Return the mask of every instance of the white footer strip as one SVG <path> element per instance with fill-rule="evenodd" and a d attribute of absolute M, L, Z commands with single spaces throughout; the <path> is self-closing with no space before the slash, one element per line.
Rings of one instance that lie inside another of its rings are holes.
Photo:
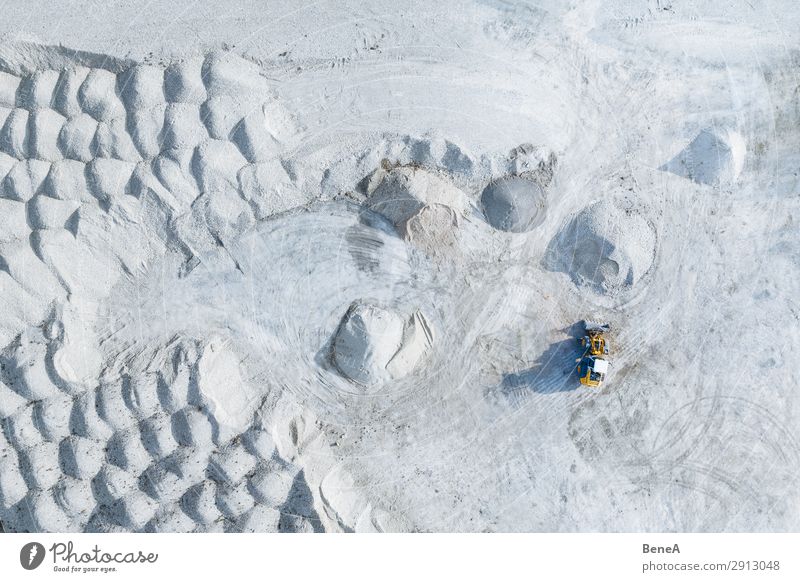
<path fill-rule="evenodd" d="M 438 580 L 613 580 L 617 582 L 631 580 L 800 580 L 800 534 L 390 534 L 378 535 L 250 534 L 0 534 L 0 580 L 165 580 L 169 576 L 192 581 L 284 580 L 301 581 L 323 578 L 327 581 Z"/>

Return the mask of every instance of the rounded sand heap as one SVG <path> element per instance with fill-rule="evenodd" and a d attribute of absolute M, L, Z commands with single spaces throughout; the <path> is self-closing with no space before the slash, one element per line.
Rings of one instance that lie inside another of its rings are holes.
<path fill-rule="evenodd" d="M 406 224 L 426 207 L 432 205 L 440 205 L 450 208 L 457 215 L 463 214 L 469 205 L 466 195 L 454 185 L 430 171 L 414 166 L 404 166 L 390 169 L 382 178 L 371 194 L 367 202 L 367 207 L 388 219 L 402 234 L 405 230 Z"/>
<path fill-rule="evenodd" d="M 550 243 L 545 259 L 545 266 L 550 270 L 568 273 L 576 285 L 589 288 L 601 294 L 615 295 L 631 289 L 652 267 L 655 255 L 656 235 L 653 226 L 639 213 L 631 209 L 622 209 L 607 199 L 586 207 L 565 226 Z"/>
<path fill-rule="evenodd" d="M 536 182 L 516 176 L 511 176 L 491 182 L 483 191 L 481 201 L 487 222 L 497 229 L 509 232 L 520 233 L 529 231 L 542 224 L 546 215 L 547 205 L 545 192 Z"/>
<path fill-rule="evenodd" d="M 355 302 L 350 306 L 337 331 L 333 344 L 331 358 L 334 365 L 344 376 L 361 385 L 370 386 L 387 380 L 400 378 L 411 372 L 432 345 L 433 339 L 431 328 L 422 314 L 418 310 L 407 320 L 395 311 L 367 303 Z"/>

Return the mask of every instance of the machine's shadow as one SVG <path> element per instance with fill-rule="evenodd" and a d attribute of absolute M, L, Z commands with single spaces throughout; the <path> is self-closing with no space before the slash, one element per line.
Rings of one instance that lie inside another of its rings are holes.
<path fill-rule="evenodd" d="M 502 392 L 507 395 L 516 395 L 523 391 L 532 391 L 537 393 L 548 394 L 575 390 L 580 385 L 575 373 L 576 365 L 575 360 L 581 357 L 584 351 L 580 344 L 580 339 L 584 334 L 584 327 L 582 322 L 578 322 L 561 330 L 569 338 L 551 344 L 535 361 L 533 367 L 523 371 L 504 374 L 501 386 Z"/>

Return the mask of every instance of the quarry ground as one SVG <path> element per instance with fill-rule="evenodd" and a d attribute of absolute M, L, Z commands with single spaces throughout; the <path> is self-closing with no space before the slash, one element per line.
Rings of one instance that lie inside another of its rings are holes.
<path fill-rule="evenodd" d="M 32 18 L 42 1 L 7 7 L 0 34 L 0 520 L 5 531 L 795 531 L 800 527 L 800 405 L 791 353 L 800 340 L 800 183 L 800 11 L 790 2 L 559 2 L 458 2 L 437 9 L 430 3 L 247 3 L 230 0 L 212 9 L 185 2 L 155 2 L 142 11 L 121 3 L 62 3 L 53 18 Z M 601 389 L 581 387 L 573 370 L 584 319 L 611 323 L 611 370 Z"/>

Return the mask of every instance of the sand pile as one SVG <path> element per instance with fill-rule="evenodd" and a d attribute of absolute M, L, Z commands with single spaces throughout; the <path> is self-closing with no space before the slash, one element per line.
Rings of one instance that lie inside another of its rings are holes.
<path fill-rule="evenodd" d="M 664 165 L 661 169 L 689 179 L 699 183 L 714 186 L 720 186 L 732 184 L 736 181 L 743 167 L 746 150 L 746 143 L 743 137 L 733 129 L 703 129 L 690 144 L 668 163 Z"/>
<path fill-rule="evenodd" d="M 448 181 L 427 170 L 412 166 L 404 166 L 385 171 L 381 169 L 371 181 L 378 184 L 371 188 L 366 207 L 382 215 L 390 221 L 405 239 L 414 241 L 418 246 L 433 253 L 439 252 L 443 248 L 455 246 L 458 239 L 458 226 L 460 218 L 469 209 L 469 201 L 464 193 Z"/>
<path fill-rule="evenodd" d="M 423 207 L 406 222 L 405 229 L 405 238 L 417 247 L 426 250 L 429 255 L 437 257 L 445 255 L 452 255 L 457 251 L 459 242 L 459 215 L 450 207 L 440 204 L 428 204 Z"/>
<path fill-rule="evenodd" d="M 481 203 L 488 223 L 500 230 L 516 233 L 527 232 L 542 224 L 546 216 L 547 204 L 545 192 L 539 184 L 534 181 L 515 176 L 511 176 L 494 181 L 487 185 L 481 196 Z"/>
<path fill-rule="evenodd" d="M 55 386 L 44 377 L 48 342 L 34 329 L 4 359 L 25 363 L 25 377 L 11 370 L 0 383 L 0 450 L 0 519 L 9 531 L 305 531 L 315 529 L 317 522 L 300 468 L 277 453 L 271 427 L 252 421 L 253 416 L 237 360 L 224 344 L 185 341 L 151 350 L 146 368 L 117 379 L 106 379 L 94 390 L 79 391 L 72 383 Z M 40 391 L 34 395 L 25 390 L 30 385 Z"/>
<path fill-rule="evenodd" d="M 623 208 L 609 200 L 603 200 L 585 208 L 562 229 L 550 243 L 545 258 L 545 266 L 550 270 L 568 273 L 576 284 L 602 294 L 615 295 L 630 289 L 648 272 L 654 261 L 656 241 L 655 229 L 644 217 L 632 208 Z"/>
<path fill-rule="evenodd" d="M 0 277 L 10 310 L 0 310 L 0 519 L 11 531 L 254 529 L 274 530 L 289 512 L 280 512 L 300 470 L 275 456 L 268 431 L 251 427 L 254 400 L 239 371 L 239 357 L 217 340 L 152 348 L 152 365 L 108 375 L 95 345 L 92 312 L 125 273 L 139 272 L 169 250 L 190 256 L 233 239 L 260 217 L 276 211 L 274 197 L 267 199 L 264 175 L 271 175 L 284 138 L 294 129 L 259 68 L 234 54 L 219 52 L 161 67 L 127 63 L 50 67 L 42 59 L 41 70 L 16 74 L 0 72 Z"/>
<path fill-rule="evenodd" d="M 348 309 L 336 333 L 332 348 L 332 361 L 339 371 L 348 378 L 364 386 L 370 386 L 394 379 L 402 378 L 412 372 L 422 359 L 433 343 L 432 329 L 424 316 L 417 310 L 408 320 L 395 311 L 367 303 L 355 302 Z"/>
<path fill-rule="evenodd" d="M 123 271 L 118 264 L 134 269 L 168 249 L 182 251 L 188 258 L 234 239 L 258 219 L 304 201 L 277 199 L 272 180 L 281 146 L 294 132 L 292 121 L 274 96 L 271 85 L 253 63 L 228 52 L 213 52 L 204 57 L 187 59 L 162 67 L 104 60 L 109 69 L 78 64 L 48 68 L 46 58 L 36 65 L 42 69 L 23 73 L 0 72 L 0 271 L 6 274 L 6 297 L 25 311 L 9 317 L 0 313 L 0 345 L 8 344 L 21 321 L 41 321 L 51 303 L 67 296 L 97 298 L 108 291 Z"/>

